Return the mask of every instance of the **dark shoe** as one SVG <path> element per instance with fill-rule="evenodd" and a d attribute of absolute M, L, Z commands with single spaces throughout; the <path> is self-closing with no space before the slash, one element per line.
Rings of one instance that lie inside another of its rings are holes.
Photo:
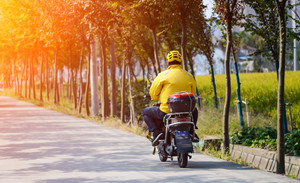
<path fill-rule="evenodd" d="M 153 138 L 152 146 L 157 146 L 159 144 L 159 140 L 163 140 L 164 138 L 163 133 L 161 132 L 156 134 L 155 132 Z"/>
<path fill-rule="evenodd" d="M 199 142 L 199 138 L 195 132 L 195 135 L 193 139 L 192 138 L 192 142 L 197 143 Z"/>

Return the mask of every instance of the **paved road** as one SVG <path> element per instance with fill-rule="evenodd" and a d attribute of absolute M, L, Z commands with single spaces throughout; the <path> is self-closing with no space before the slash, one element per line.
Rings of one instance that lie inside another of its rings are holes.
<path fill-rule="evenodd" d="M 6 97 L 0 96 L 0 183 L 20 183 L 35 182 L 39 183 L 82 182 L 178 182 L 226 182 L 230 183 L 237 182 L 272 182 L 277 183 L 282 182 L 286 183 L 299 181 L 282 176 L 250 168 L 197 153 L 193 154 L 193 158 L 189 162 L 188 167 L 184 169 L 178 167 L 176 159 L 163 163 L 159 161 L 157 155 L 152 155 L 152 147 L 147 139 L 133 134 L 106 127 L 102 125 L 82 119 L 62 114 L 57 112 L 44 109 L 30 104 Z"/>

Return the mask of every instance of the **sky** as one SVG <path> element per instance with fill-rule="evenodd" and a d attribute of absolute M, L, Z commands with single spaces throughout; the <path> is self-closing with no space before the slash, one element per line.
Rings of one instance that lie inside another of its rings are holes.
<path fill-rule="evenodd" d="M 205 14 L 207 18 L 211 16 L 212 12 L 212 8 L 214 3 L 214 0 L 203 0 L 203 4 L 207 6 L 205 13 Z"/>

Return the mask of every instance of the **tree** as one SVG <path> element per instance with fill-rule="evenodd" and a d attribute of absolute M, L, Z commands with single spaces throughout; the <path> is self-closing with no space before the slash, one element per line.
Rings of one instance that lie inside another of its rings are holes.
<path fill-rule="evenodd" d="M 87 78 L 91 80 L 91 96 L 92 112 L 92 116 L 98 116 L 99 114 L 99 104 L 98 87 L 97 66 L 96 49 L 96 43 L 94 39 L 95 38 L 91 38 L 91 62 L 90 60 L 91 66 L 90 65 L 91 69 L 90 70 L 91 74 L 91 78 Z"/>
<path fill-rule="evenodd" d="M 188 32 L 189 38 L 188 40 L 187 55 L 189 59 L 191 65 L 193 62 L 192 58 L 197 54 L 201 54 L 205 56 L 207 59 L 211 68 L 212 82 L 214 90 L 214 95 L 215 107 L 218 108 L 217 95 L 216 86 L 214 76 L 213 60 L 214 50 L 213 37 L 212 30 L 212 26 L 207 23 L 207 21 L 204 16 L 204 6 L 200 4 L 199 6 L 201 11 L 197 12 L 198 13 L 194 12 L 190 13 L 193 15 L 191 18 L 190 28 Z M 198 91 L 197 89 L 197 93 L 198 95 Z M 200 104 L 200 100 L 199 102 L 199 106 Z M 192 65 L 191 68 L 192 70 Z M 192 72 L 193 74 L 193 69 Z"/>
<path fill-rule="evenodd" d="M 277 162 L 277 166 L 276 173 L 281 174 L 285 174 L 285 158 L 284 135 L 284 109 L 285 105 L 284 98 L 284 90 L 285 68 L 285 64 L 286 42 L 286 4 L 287 0 L 276 0 L 278 12 L 280 36 L 279 63 L 279 69 L 278 74 L 279 78 L 278 87 L 277 111 Z"/>
<path fill-rule="evenodd" d="M 225 55 L 225 81 L 226 87 L 225 102 L 223 112 L 223 150 L 225 154 L 229 153 L 229 114 L 231 95 L 231 89 L 230 68 L 230 57 L 232 45 L 232 26 L 238 21 L 240 17 L 238 16 L 242 8 L 241 4 L 239 4 L 238 0 L 215 0 L 215 5 L 214 9 L 226 27 L 226 42 L 227 40 Z"/>
<path fill-rule="evenodd" d="M 255 14 L 250 14 L 245 17 L 245 22 L 241 24 L 245 29 L 247 31 L 249 31 L 264 38 L 265 42 L 269 52 L 267 52 L 263 53 L 268 56 L 270 51 L 272 57 L 276 64 L 276 68 L 278 67 L 279 51 L 279 33 L 278 14 L 275 1 L 252 0 L 242 0 L 246 5 L 252 8 L 255 12 Z"/>
<path fill-rule="evenodd" d="M 117 104 L 116 97 L 117 99 L 116 90 L 117 90 L 116 85 L 116 79 L 115 75 L 116 69 L 116 63 L 115 46 L 114 41 L 111 37 L 109 40 L 110 46 L 110 60 L 111 66 L 110 64 L 111 80 L 111 110 L 111 115 L 112 117 L 116 117 L 117 115 Z"/>
<path fill-rule="evenodd" d="M 242 0 L 249 6 L 255 10 L 256 15 L 249 14 L 246 19 L 246 23 L 242 24 L 245 29 L 260 36 L 264 38 L 266 44 L 269 52 L 271 52 L 271 56 L 274 58 L 277 75 L 277 80 L 279 80 L 279 45 L 280 38 L 279 21 L 278 17 L 280 16 L 278 9 L 277 1 L 269 1 L 255 0 L 251 1 L 247 0 Z M 284 112 L 284 124 L 285 134 L 288 130 L 287 128 L 286 113 Z M 284 105 L 284 111 L 286 110 Z"/>
<path fill-rule="evenodd" d="M 169 1 L 164 1 L 162 5 L 162 6 L 167 7 L 164 16 L 165 16 L 166 28 L 170 30 L 177 30 L 172 32 L 175 36 L 178 29 L 181 31 L 180 40 L 180 46 L 182 57 L 183 68 L 188 71 L 187 54 L 187 48 L 186 48 L 188 41 L 188 31 L 190 27 L 190 25 L 192 21 L 192 17 L 195 16 L 201 15 L 204 7 L 202 3 L 202 0 L 189 0 L 185 1 L 177 0 L 173 0 Z M 172 45 L 171 48 L 172 50 Z"/>
<path fill-rule="evenodd" d="M 106 0 L 104 1 L 96 1 L 94 0 L 89 2 L 87 9 L 88 17 L 92 25 L 95 30 L 95 32 L 98 36 L 100 47 L 99 45 L 100 61 L 100 67 L 99 67 L 101 75 L 101 98 L 102 118 L 104 121 L 109 115 L 108 85 L 107 64 L 107 51 L 106 53 L 108 38 L 108 33 L 110 25 L 110 22 L 112 18 L 111 2 Z"/>
<path fill-rule="evenodd" d="M 91 62 L 90 64 L 91 58 L 91 49 L 90 46 L 88 50 L 87 71 L 86 85 L 85 92 L 85 101 L 86 113 L 88 117 L 90 115 L 89 104 L 89 92 L 90 78 Z M 90 40 L 89 41 L 90 43 Z"/>
<path fill-rule="evenodd" d="M 162 9 L 160 5 L 157 1 L 147 0 L 146 1 L 142 0 L 138 0 L 138 1 L 135 6 L 137 17 L 139 24 L 143 24 L 151 30 L 153 42 L 153 46 L 155 65 L 157 68 L 158 72 L 161 72 L 160 59 L 159 61 L 158 52 L 158 46 L 157 33 L 157 29 L 160 24 L 160 18 L 162 13 Z"/>

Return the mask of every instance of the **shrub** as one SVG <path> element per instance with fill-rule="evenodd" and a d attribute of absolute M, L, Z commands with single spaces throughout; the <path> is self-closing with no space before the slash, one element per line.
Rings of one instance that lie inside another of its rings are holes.
<path fill-rule="evenodd" d="M 287 153 L 298 156 L 300 155 L 300 129 L 298 129 L 285 135 L 285 143 L 286 153 Z"/>
<path fill-rule="evenodd" d="M 276 150 L 277 146 L 277 130 L 268 126 L 264 127 L 266 128 L 262 128 L 248 127 L 244 128 L 240 131 L 235 132 L 230 136 L 230 140 L 232 144 L 241 144 L 247 146 L 254 147 L 258 147 L 271 150 Z M 287 154 L 294 155 L 300 155 L 300 129 L 295 130 L 295 131 L 285 134 L 285 150 Z"/>

